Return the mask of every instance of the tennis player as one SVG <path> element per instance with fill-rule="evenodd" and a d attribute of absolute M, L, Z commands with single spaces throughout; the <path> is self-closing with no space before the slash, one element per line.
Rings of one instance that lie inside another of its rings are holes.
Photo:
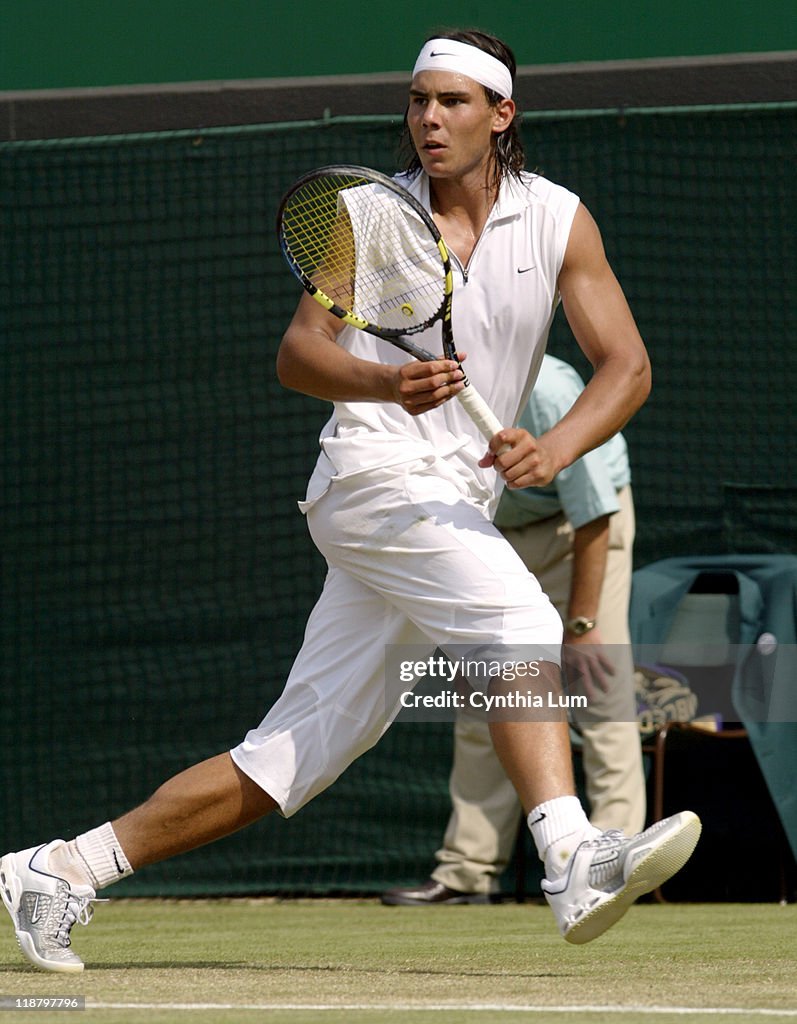
<path fill-rule="evenodd" d="M 84 964 L 69 946 L 72 926 L 89 922 L 95 893 L 140 868 L 218 839 L 275 810 L 288 817 L 332 783 L 353 760 L 377 741 L 395 712 L 385 687 L 385 645 L 410 644 L 452 650 L 558 651 L 563 629 L 554 607 L 491 521 L 501 490 L 548 484 L 557 472 L 614 434 L 643 403 L 651 386 L 648 358 L 625 298 L 606 260 L 597 226 L 575 194 L 525 170 L 512 101 L 515 58 L 501 41 L 481 33 L 456 31 L 436 36 L 424 45 L 414 67 L 406 123 L 412 158 L 402 182 L 430 209 L 456 262 L 455 333 L 472 378 L 505 427 L 486 445 L 454 396 L 462 387 L 462 372 L 454 361 L 414 361 L 332 317 L 307 295 L 303 296 L 278 351 L 278 376 L 284 385 L 335 404 L 302 507 L 312 536 L 329 563 L 328 577 L 283 693 L 262 721 L 234 749 L 189 768 L 166 782 L 143 805 L 68 842 L 59 839 L 1 858 L 0 889 L 24 954 L 35 966 L 54 971 L 80 971 Z M 686 862 L 700 834 L 698 817 L 684 811 L 631 838 L 593 828 L 574 792 L 567 721 L 562 713 L 534 721 L 514 716 L 490 723 L 495 749 L 524 806 L 533 839 L 545 867 L 544 891 L 565 939 L 587 942 L 616 922 L 638 896 L 658 886 Z M 536 379 L 553 314 L 561 300 L 572 331 L 595 370 L 577 403 L 559 424 L 537 439 L 514 425 Z M 555 656 L 544 661 L 540 670 L 551 693 L 560 686 Z M 434 335 L 421 341 L 435 352 Z"/>

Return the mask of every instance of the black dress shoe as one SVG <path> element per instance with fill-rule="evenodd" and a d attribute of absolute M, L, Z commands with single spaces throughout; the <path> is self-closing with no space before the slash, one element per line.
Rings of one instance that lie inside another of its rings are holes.
<path fill-rule="evenodd" d="M 417 906 L 471 904 L 487 904 L 492 902 L 490 894 L 480 893 L 467 893 L 449 888 L 433 879 L 430 879 L 416 888 L 397 888 L 384 892 L 381 896 L 381 901 L 384 905 Z"/>

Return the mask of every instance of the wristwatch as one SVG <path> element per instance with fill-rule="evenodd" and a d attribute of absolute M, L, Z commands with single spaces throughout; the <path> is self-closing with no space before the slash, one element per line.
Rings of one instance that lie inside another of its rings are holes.
<path fill-rule="evenodd" d="M 582 636 L 594 629 L 596 625 L 596 620 L 581 616 L 567 620 L 565 628 L 567 632 L 577 636 Z"/>

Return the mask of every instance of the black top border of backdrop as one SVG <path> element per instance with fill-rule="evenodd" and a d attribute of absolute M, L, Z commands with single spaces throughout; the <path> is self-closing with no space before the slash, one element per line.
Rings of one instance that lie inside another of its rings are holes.
<path fill-rule="evenodd" d="M 403 114 L 409 77 L 404 72 L 366 75 L 186 83 L 0 93 L 0 141 L 51 139 L 312 120 L 342 116 Z M 522 112 L 679 106 L 797 102 L 797 51 L 767 53 L 546 65 L 518 68 L 515 97 Z"/>

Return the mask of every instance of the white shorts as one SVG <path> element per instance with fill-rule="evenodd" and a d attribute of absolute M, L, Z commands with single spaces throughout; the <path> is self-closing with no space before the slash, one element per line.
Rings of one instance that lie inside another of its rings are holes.
<path fill-rule="evenodd" d="M 308 511 L 307 520 L 314 541 L 330 566 L 322 593 L 309 618 L 303 642 L 283 692 L 259 726 L 230 752 L 236 764 L 276 801 L 288 817 L 331 784 L 351 762 L 376 743 L 398 711 L 385 686 L 385 650 L 387 645 L 424 645 L 429 652 L 454 645 L 531 647 L 538 644 L 557 652 L 563 633 L 559 615 L 516 553 L 468 494 L 467 483 L 444 459 L 419 461 L 338 479 Z"/>

